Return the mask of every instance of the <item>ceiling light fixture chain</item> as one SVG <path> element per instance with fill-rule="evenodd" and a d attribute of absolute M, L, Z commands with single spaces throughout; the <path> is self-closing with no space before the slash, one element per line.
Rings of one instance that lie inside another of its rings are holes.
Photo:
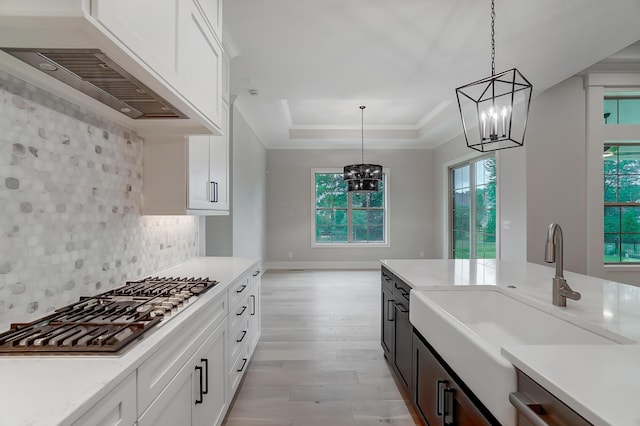
<path fill-rule="evenodd" d="M 364 117 L 363 119 L 364 110 L 367 106 L 360 106 L 361 112 L 361 163 L 364 164 Z"/>
<path fill-rule="evenodd" d="M 491 75 L 495 77 L 495 16 L 496 18 L 495 11 L 495 4 L 493 0 L 491 2 Z"/>

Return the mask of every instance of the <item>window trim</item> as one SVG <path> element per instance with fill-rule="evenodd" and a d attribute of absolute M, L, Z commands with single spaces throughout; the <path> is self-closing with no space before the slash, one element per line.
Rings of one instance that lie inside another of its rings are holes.
<path fill-rule="evenodd" d="M 625 266 L 638 268 L 640 265 L 640 260 L 625 262 L 620 261 L 616 262 L 608 262 L 604 260 L 606 246 L 604 242 L 604 238 L 606 234 L 615 234 L 620 236 L 620 244 L 622 247 L 622 236 L 626 234 L 622 232 L 622 220 L 620 220 L 620 229 L 618 233 L 605 232 L 604 227 L 604 215 L 603 217 L 602 230 L 603 246 L 602 259 L 604 267 L 616 267 Z M 640 208 L 640 202 L 621 202 L 618 200 L 614 202 L 609 202 L 605 201 L 605 197 L 606 193 L 603 193 L 602 201 L 603 211 L 608 207 L 618 208 L 631 207 Z M 639 148 L 638 151 L 640 151 L 640 141 L 605 141 L 603 144 L 604 147 L 609 146 L 634 146 Z M 604 161 L 601 173 L 602 171 L 603 183 L 606 174 L 604 172 Z M 614 174 L 619 178 L 621 176 L 618 169 L 618 173 Z M 625 233 L 628 235 L 632 233 Z M 604 190 L 604 184 L 603 186 L 603 192 Z"/>
<path fill-rule="evenodd" d="M 310 234 L 311 248 L 380 248 L 391 247 L 389 230 L 390 218 L 389 186 L 390 182 L 390 169 L 383 166 L 383 173 L 385 181 L 384 190 L 384 242 L 316 242 L 315 237 L 316 230 L 315 177 L 316 173 L 343 173 L 343 168 L 328 167 L 323 168 L 311 168 L 310 179 L 310 203 L 311 207 L 310 214 L 311 219 Z M 352 220 L 351 215 L 348 215 L 348 221 Z"/>
<path fill-rule="evenodd" d="M 447 206 L 446 214 L 447 220 L 446 222 L 447 248 L 446 254 L 448 259 L 456 259 L 454 253 L 454 227 L 455 221 L 453 215 L 453 172 L 456 168 L 460 168 L 466 166 L 470 166 L 469 179 L 469 183 L 470 193 L 477 186 L 475 169 L 474 165 L 474 173 L 471 173 L 471 165 L 490 158 L 494 158 L 496 173 L 496 227 L 495 231 L 496 247 L 496 259 L 500 259 L 499 242 L 499 219 L 498 215 L 499 211 L 498 182 L 499 167 L 497 154 L 489 153 L 449 163 L 445 167 L 447 179 L 446 180 Z M 475 229 L 476 215 L 476 197 L 470 195 L 469 202 L 470 230 L 469 228 L 470 243 L 470 248 L 469 259 L 477 259 L 477 253 L 474 253 L 476 246 L 476 234 Z"/>

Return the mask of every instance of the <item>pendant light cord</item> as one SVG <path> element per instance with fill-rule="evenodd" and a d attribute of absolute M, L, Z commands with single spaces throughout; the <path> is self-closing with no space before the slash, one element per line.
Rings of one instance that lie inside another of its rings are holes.
<path fill-rule="evenodd" d="M 492 76 L 495 76 L 495 7 L 494 0 L 492 0 L 491 3 L 491 68 Z"/>
<path fill-rule="evenodd" d="M 367 107 L 363 106 L 360 106 L 361 112 L 361 164 L 364 164 L 364 124 L 363 117 L 364 109 Z"/>

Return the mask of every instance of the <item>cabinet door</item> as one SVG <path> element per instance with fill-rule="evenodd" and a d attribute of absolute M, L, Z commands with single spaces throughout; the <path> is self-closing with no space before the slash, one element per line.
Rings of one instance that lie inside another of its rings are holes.
<path fill-rule="evenodd" d="M 205 135 L 195 135 L 188 138 L 188 180 L 187 184 L 188 188 L 188 192 L 187 208 L 192 209 L 210 209 L 214 186 L 210 176 L 210 154 L 211 136 Z"/>
<path fill-rule="evenodd" d="M 211 137 L 210 156 L 210 169 L 211 179 L 214 183 L 214 196 L 210 208 L 217 210 L 229 210 L 229 181 L 228 177 L 229 173 L 229 107 L 223 103 L 222 114 L 222 120 L 221 120 L 223 135 Z"/>
<path fill-rule="evenodd" d="M 422 420 L 431 425 L 456 426 L 476 426 L 498 424 L 495 420 L 491 421 L 485 416 L 463 387 L 453 379 L 427 346 L 422 342 L 418 336 L 414 335 L 413 342 L 413 382 L 412 402 Z"/>
<path fill-rule="evenodd" d="M 136 373 L 132 373 L 83 415 L 80 419 L 73 423 L 73 426 L 125 426 L 134 424 L 136 419 Z"/>
<path fill-rule="evenodd" d="M 226 412 L 229 400 L 226 396 L 227 383 L 228 377 L 226 365 L 227 347 L 227 323 L 223 322 L 211 335 L 203 345 L 196 358 L 197 365 L 202 367 L 204 386 L 201 404 L 194 405 L 193 424 L 197 426 L 205 426 L 220 425 Z M 200 387 L 200 369 L 194 375 L 194 381 L 198 382 L 194 392 L 198 393 L 194 396 L 199 397 Z"/>
<path fill-rule="evenodd" d="M 393 360 L 395 340 L 395 326 L 394 322 L 395 308 L 394 310 L 395 298 L 393 293 L 383 282 L 382 286 L 381 309 L 381 344 L 388 359 L 392 362 Z"/>
<path fill-rule="evenodd" d="M 413 329 L 409 319 L 409 313 L 408 304 L 403 300 L 394 302 L 394 322 L 395 326 L 394 335 L 394 363 L 400 375 L 400 377 L 405 386 L 407 391 L 411 388 L 412 362 Z"/>
<path fill-rule="evenodd" d="M 139 58 L 168 82 L 174 85 L 176 78 L 176 48 L 177 32 L 178 0 L 92 0 L 91 5 L 92 15 Z"/>
<path fill-rule="evenodd" d="M 138 420 L 138 426 L 159 426 L 192 425 L 192 407 L 194 403 L 193 397 L 195 393 L 193 389 L 196 381 L 194 379 L 194 367 L 190 361 L 180 371 L 160 394 L 157 398 L 142 415 Z"/>
<path fill-rule="evenodd" d="M 179 17 L 178 48 L 178 72 L 180 84 L 180 90 L 199 112 L 219 127 L 221 126 L 221 84 L 222 50 L 212 33 L 194 0 L 184 0 L 180 2 Z"/>

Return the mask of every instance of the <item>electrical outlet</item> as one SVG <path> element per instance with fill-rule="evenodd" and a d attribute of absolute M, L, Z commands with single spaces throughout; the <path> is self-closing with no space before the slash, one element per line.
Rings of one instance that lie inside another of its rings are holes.
<path fill-rule="evenodd" d="M 508 230 L 512 229 L 512 224 L 511 220 L 503 220 L 503 229 Z"/>
<path fill-rule="evenodd" d="M 293 258 L 294 256 L 294 255 L 293 251 L 289 251 L 288 256 L 289 258 Z"/>

